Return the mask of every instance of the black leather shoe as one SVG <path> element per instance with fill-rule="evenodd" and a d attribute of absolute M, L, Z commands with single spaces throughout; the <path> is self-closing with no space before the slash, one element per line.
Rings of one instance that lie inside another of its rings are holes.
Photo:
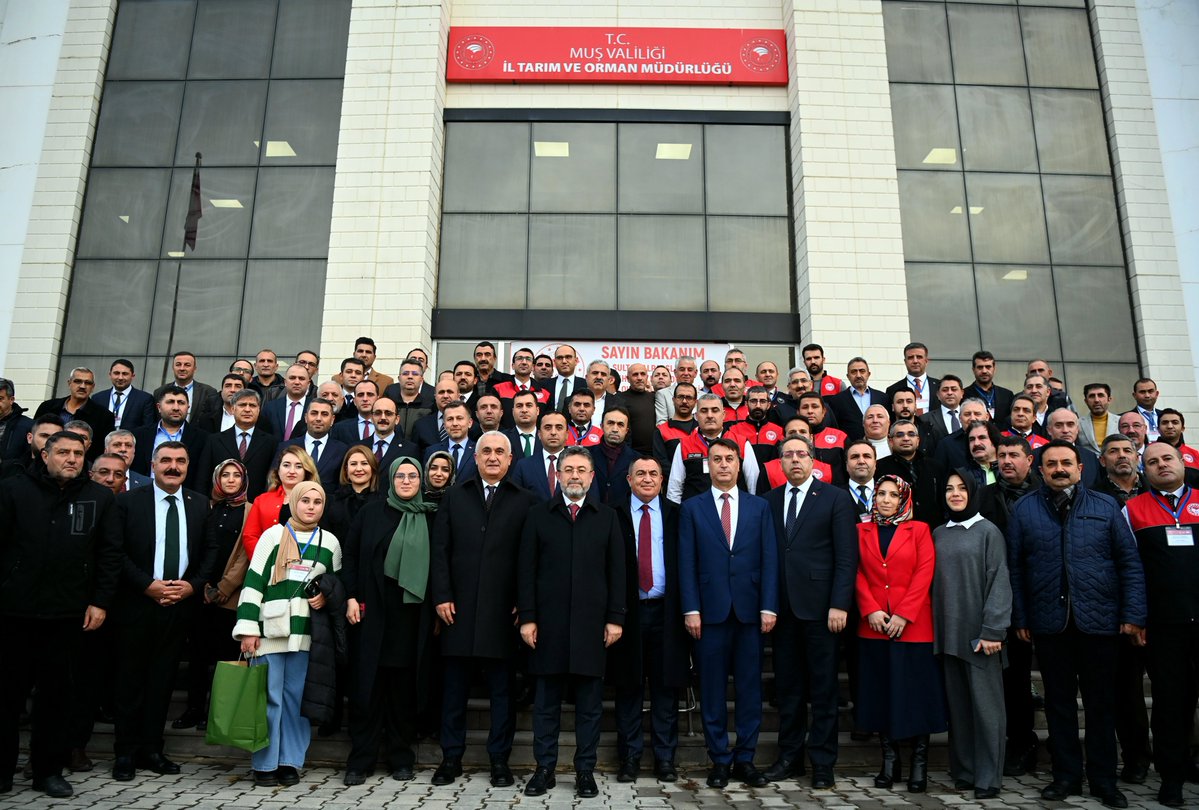
<path fill-rule="evenodd" d="M 280 786 L 293 786 L 299 783 L 299 774 L 296 768 L 289 766 L 280 766 L 276 771 L 276 778 Z"/>
<path fill-rule="evenodd" d="M 1119 775 L 1120 781 L 1130 784 L 1144 784 L 1147 778 L 1149 770 L 1149 765 L 1148 761 L 1139 760 L 1126 764 Z"/>
<path fill-rule="evenodd" d="M 343 784 L 346 786 L 356 786 L 364 784 L 368 776 L 368 773 L 357 771 L 347 770 L 343 778 Z"/>
<path fill-rule="evenodd" d="M 618 772 L 617 781 L 621 783 L 631 783 L 636 781 L 640 772 L 640 764 L 638 760 L 629 758 L 624 760 L 621 764 Z"/>
<path fill-rule="evenodd" d="M 133 758 L 125 756 L 120 756 L 115 759 L 112 771 L 112 778 L 116 781 L 132 781 L 136 775 L 136 767 Z"/>
<path fill-rule="evenodd" d="M 975 800 L 983 800 L 995 798 L 1000 794 L 1000 789 L 997 787 L 993 787 L 989 788 L 976 788 L 974 791 Z"/>
<path fill-rule="evenodd" d="M 835 778 L 832 769 L 826 768 L 818 768 L 814 767 L 812 775 L 812 788 L 818 790 L 829 790 L 835 787 Z"/>
<path fill-rule="evenodd" d="M 66 798 L 73 795 L 73 787 L 60 775 L 54 775 L 39 779 L 33 780 L 32 786 L 34 790 L 44 793 L 48 796 L 54 798 Z"/>
<path fill-rule="evenodd" d="M 793 760 L 779 759 L 763 772 L 766 778 L 773 783 L 787 779 L 797 778 L 805 774 L 805 767 L 802 761 L 797 759 Z"/>
<path fill-rule="evenodd" d="M 556 780 L 552 771 L 544 767 L 538 766 L 533 775 L 526 784 L 524 790 L 524 795 L 529 796 L 541 796 L 556 785 Z"/>
<path fill-rule="evenodd" d="M 198 709 L 189 708 L 184 711 L 182 715 L 171 723 L 171 728 L 177 730 L 193 728 L 202 722 L 206 722 L 206 715 Z"/>
<path fill-rule="evenodd" d="M 581 798 L 590 798 L 598 796 L 599 791 L 592 772 L 590 771 L 581 771 L 576 774 L 576 795 Z"/>
<path fill-rule="evenodd" d="M 1041 792 L 1041 797 L 1048 801 L 1064 801 L 1068 796 L 1075 795 L 1081 795 L 1081 789 L 1079 785 L 1075 784 L 1068 784 L 1055 781 L 1045 787 Z"/>
<path fill-rule="evenodd" d="M 1184 803 L 1182 791 L 1183 786 L 1181 780 L 1163 780 L 1159 789 L 1157 796 L 1158 803 L 1168 807 L 1183 807 Z"/>
<path fill-rule="evenodd" d="M 415 778 L 415 774 L 413 766 L 407 765 L 403 765 L 394 769 L 391 773 L 391 778 L 396 781 L 411 781 Z"/>
<path fill-rule="evenodd" d="M 728 786 L 729 780 L 729 766 L 726 764 L 715 764 L 709 770 L 707 778 L 707 784 L 709 787 L 722 789 Z"/>
<path fill-rule="evenodd" d="M 436 786 L 443 786 L 451 784 L 463 773 L 461 759 L 444 759 L 435 771 L 430 782 Z"/>
<path fill-rule="evenodd" d="M 955 790 L 964 791 L 973 788 L 973 781 L 962 779 L 955 779 L 954 784 Z"/>
<path fill-rule="evenodd" d="M 81 748 L 72 748 L 69 754 L 67 767 L 74 773 L 86 772 L 91 771 L 94 767 L 94 763 L 88 756 L 85 749 Z"/>
<path fill-rule="evenodd" d="M 253 771 L 253 782 L 256 787 L 274 787 L 279 785 L 279 782 L 276 771 Z"/>
<path fill-rule="evenodd" d="M 1010 751 L 1005 759 L 1003 776 L 1019 776 L 1027 774 L 1031 775 L 1036 773 L 1037 769 L 1038 754 L 1037 743 L 1033 744 L 1024 749 Z"/>
<path fill-rule="evenodd" d="M 149 770 L 161 775 L 177 775 L 182 771 L 178 764 L 173 762 L 160 753 L 154 753 L 139 758 L 137 762 L 137 768 Z"/>
<path fill-rule="evenodd" d="M 658 781 L 667 782 L 675 782 L 678 778 L 677 770 L 673 762 L 668 760 L 656 760 L 654 767 L 654 776 Z"/>
<path fill-rule="evenodd" d="M 513 773 L 506 758 L 492 758 L 490 762 L 490 784 L 494 787 L 509 787 L 513 785 L 515 781 Z"/>
<path fill-rule="evenodd" d="M 12 775 L 0 777 L 0 794 L 11 792 L 13 785 Z"/>
<path fill-rule="evenodd" d="M 1127 799 L 1121 791 L 1113 786 L 1109 788 L 1091 789 L 1091 795 L 1101 801 L 1105 806 L 1113 808 L 1125 808 L 1129 807 Z"/>
<path fill-rule="evenodd" d="M 750 787 L 764 787 L 768 785 L 769 781 L 765 775 L 755 767 L 752 762 L 738 762 L 733 765 L 731 773 L 732 777 L 740 781 L 744 784 Z"/>

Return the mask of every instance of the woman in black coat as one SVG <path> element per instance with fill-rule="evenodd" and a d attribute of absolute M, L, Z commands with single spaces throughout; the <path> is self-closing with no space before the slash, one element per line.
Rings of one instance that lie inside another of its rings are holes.
<path fill-rule="evenodd" d="M 366 445 L 355 445 L 347 451 L 341 466 L 339 488 L 331 493 L 320 526 L 339 538 L 349 537 L 350 526 L 361 507 L 377 497 L 379 486 L 379 465 L 375 456 Z"/>
<path fill-rule="evenodd" d="M 350 721 L 351 747 L 344 780 L 347 785 L 362 784 L 372 771 L 384 733 L 387 737 L 389 765 L 393 778 L 402 782 L 414 778 L 415 719 L 427 686 L 427 671 L 434 619 L 432 604 L 428 596 L 430 537 L 436 506 L 425 501 L 422 494 L 423 472 L 418 462 L 405 456 L 393 462 L 387 478 L 387 498 L 371 501 L 360 509 L 352 525 L 344 551 L 343 579 L 347 593 L 347 620 L 358 629 L 357 643 L 353 646 Z"/>

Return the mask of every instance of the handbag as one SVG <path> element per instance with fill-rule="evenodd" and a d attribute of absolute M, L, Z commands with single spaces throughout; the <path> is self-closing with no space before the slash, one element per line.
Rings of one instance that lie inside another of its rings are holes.
<path fill-rule="evenodd" d="M 240 659 L 236 661 L 217 661 L 213 678 L 206 739 L 206 744 L 230 746 L 253 753 L 268 746 L 267 705 L 268 665 L 266 661 L 251 667 L 248 660 Z"/>

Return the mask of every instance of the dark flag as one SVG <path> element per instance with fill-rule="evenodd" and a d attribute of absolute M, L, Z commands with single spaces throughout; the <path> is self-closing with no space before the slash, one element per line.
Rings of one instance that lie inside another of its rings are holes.
<path fill-rule="evenodd" d="M 195 251 L 199 221 L 202 216 L 202 205 L 200 175 L 201 153 L 197 152 L 191 187 L 191 196 L 185 223 L 184 245 Z"/>

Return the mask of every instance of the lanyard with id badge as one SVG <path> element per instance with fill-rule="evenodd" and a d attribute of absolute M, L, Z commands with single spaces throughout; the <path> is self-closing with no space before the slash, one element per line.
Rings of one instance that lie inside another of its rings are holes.
<path fill-rule="evenodd" d="M 1156 492 L 1152 493 L 1152 497 L 1156 504 L 1173 519 L 1174 527 L 1165 526 L 1167 545 L 1171 547 L 1190 547 L 1194 545 L 1193 532 L 1190 526 L 1184 527 L 1180 524 L 1180 519 L 1187 504 L 1192 490 L 1188 485 L 1183 491 L 1176 508 L 1172 509 L 1167 504 Z"/>
<path fill-rule="evenodd" d="M 321 528 L 315 528 L 299 553 L 299 559 L 290 561 L 286 565 L 287 581 L 301 583 L 301 589 L 310 579 L 316 563 L 303 559 L 313 539 L 317 538 Z M 291 526 L 288 522 L 285 527 L 296 543 L 299 548 L 299 540 Z M 321 545 L 318 541 L 318 550 Z"/>

